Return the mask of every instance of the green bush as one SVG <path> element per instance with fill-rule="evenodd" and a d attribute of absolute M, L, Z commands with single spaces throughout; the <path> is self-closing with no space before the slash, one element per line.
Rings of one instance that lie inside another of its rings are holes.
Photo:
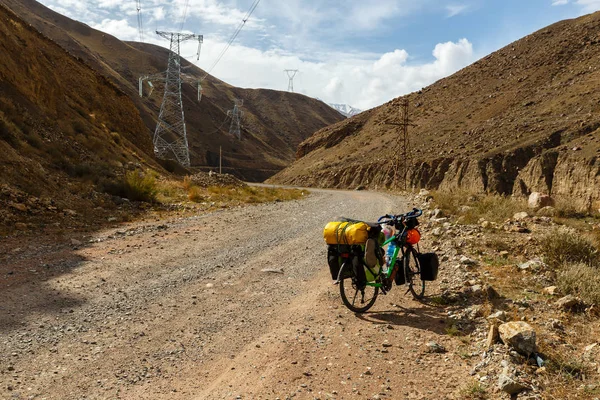
<path fill-rule="evenodd" d="M 153 202 L 156 200 L 156 196 L 158 192 L 156 180 L 154 175 L 148 173 L 144 174 L 136 171 L 131 171 L 126 174 L 126 190 L 127 198 L 134 201 L 140 201 Z"/>
<path fill-rule="evenodd" d="M 568 264 L 572 264 L 581 263 L 590 266 L 599 259 L 598 250 L 590 239 L 583 235 L 575 233 L 566 229 L 556 229 L 543 237 L 541 241 L 541 249 L 545 262 L 553 267 L 559 267 Z"/>
<path fill-rule="evenodd" d="M 138 171 L 131 171 L 126 174 L 125 179 L 118 181 L 106 181 L 102 183 L 102 190 L 107 193 L 134 201 L 155 202 L 158 191 L 156 179 L 153 174 L 147 173 L 145 174 Z"/>
<path fill-rule="evenodd" d="M 557 282 L 560 289 L 565 293 L 579 296 L 586 304 L 600 304 L 600 270 L 596 267 L 583 264 L 571 264 L 562 269 L 558 276 Z"/>

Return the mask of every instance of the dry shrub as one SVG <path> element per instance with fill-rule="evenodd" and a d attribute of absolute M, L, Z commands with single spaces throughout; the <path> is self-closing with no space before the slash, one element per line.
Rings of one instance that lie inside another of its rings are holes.
<path fill-rule="evenodd" d="M 558 275 L 557 280 L 558 285 L 564 293 L 572 294 L 580 297 L 586 304 L 600 304 L 600 271 L 597 267 L 579 263 L 580 264 L 572 264 L 564 267 Z"/>
<path fill-rule="evenodd" d="M 206 198 L 202 189 L 196 186 L 193 186 L 188 189 L 188 199 L 191 201 L 199 203 L 203 202 L 207 199 Z"/>
<path fill-rule="evenodd" d="M 527 205 L 525 199 L 489 194 L 475 194 L 465 191 L 455 191 L 449 192 L 437 191 L 432 194 L 435 207 L 439 208 L 452 215 L 463 216 L 462 222 L 466 224 L 475 224 L 481 219 L 496 222 L 502 222 L 512 217 L 516 213 L 522 211 L 527 210 Z"/>
<path fill-rule="evenodd" d="M 545 235 L 541 240 L 541 249 L 545 262 L 553 267 L 559 267 L 567 264 L 580 263 L 587 265 L 591 265 L 598 260 L 598 250 L 592 241 L 584 235 L 572 232 L 566 229 L 556 229 Z"/>
<path fill-rule="evenodd" d="M 183 182 L 183 186 L 184 190 L 189 191 L 194 187 L 194 186 L 193 182 L 190 176 L 185 176 Z"/>

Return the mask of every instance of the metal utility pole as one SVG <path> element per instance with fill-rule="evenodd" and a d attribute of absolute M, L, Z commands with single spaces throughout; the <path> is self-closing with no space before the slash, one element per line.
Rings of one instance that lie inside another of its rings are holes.
<path fill-rule="evenodd" d="M 394 162 L 391 168 L 393 175 L 393 187 L 399 187 L 399 180 L 402 180 L 402 189 L 407 190 L 408 180 L 408 169 L 412 162 L 410 147 L 410 143 L 408 131 L 408 127 L 411 125 L 409 119 L 409 102 L 407 97 L 400 102 L 400 123 L 386 123 L 389 125 L 395 125 L 401 127 L 400 132 L 394 152 L 393 157 Z"/>
<path fill-rule="evenodd" d="M 231 117 L 231 122 L 229 132 L 232 135 L 236 136 L 241 141 L 240 121 L 243 115 L 243 113 L 240 108 L 243 106 L 243 100 L 239 99 L 234 99 L 234 106 L 233 110 L 229 110 L 227 114 Z"/>
<path fill-rule="evenodd" d="M 170 49 L 168 63 L 165 80 L 165 90 L 163 99 L 153 140 L 155 153 L 157 157 L 165 159 L 174 159 L 184 166 L 189 168 L 190 162 L 189 149 L 186 131 L 182 101 L 181 90 L 182 79 L 181 72 L 180 49 L 180 42 L 195 39 L 199 41 L 199 47 L 203 40 L 203 35 L 156 31 L 159 36 L 170 40 Z"/>
<path fill-rule="evenodd" d="M 286 72 L 286 73 L 289 79 L 288 86 L 288 91 L 290 92 L 294 92 L 293 81 L 293 80 L 295 76 L 299 71 L 300 70 L 295 70 L 287 69 L 283 71 Z"/>

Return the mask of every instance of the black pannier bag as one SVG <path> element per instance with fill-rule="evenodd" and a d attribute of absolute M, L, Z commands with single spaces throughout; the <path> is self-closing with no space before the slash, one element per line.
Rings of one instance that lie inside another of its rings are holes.
<path fill-rule="evenodd" d="M 419 254 L 418 257 L 420 267 L 421 275 L 421 279 L 424 281 L 435 281 L 437 278 L 439 266 L 439 261 L 438 257 L 436 253 L 425 253 L 423 254 Z"/>
<path fill-rule="evenodd" d="M 396 262 L 398 266 L 394 280 L 397 286 L 400 286 L 405 284 L 406 283 L 404 267 L 404 260 L 403 258 L 399 258 Z"/>
<path fill-rule="evenodd" d="M 351 247 L 346 245 L 328 245 L 328 263 L 330 270 L 331 276 L 333 280 L 337 280 L 339 273 L 341 267 L 344 262 L 350 258 L 351 252 Z"/>

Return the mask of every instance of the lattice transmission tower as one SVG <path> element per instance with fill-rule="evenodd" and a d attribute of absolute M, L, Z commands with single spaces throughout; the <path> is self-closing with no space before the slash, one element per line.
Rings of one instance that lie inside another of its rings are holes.
<path fill-rule="evenodd" d="M 231 120 L 229 132 L 230 134 L 236 136 L 241 141 L 241 128 L 240 130 L 241 123 L 241 119 L 243 115 L 241 108 L 243 105 L 243 99 L 234 99 L 234 109 L 227 111 L 227 115 L 231 117 Z"/>
<path fill-rule="evenodd" d="M 165 159 L 174 159 L 184 166 L 189 168 L 190 162 L 189 149 L 186 130 L 182 100 L 181 87 L 183 79 L 181 73 L 180 42 L 195 39 L 199 41 L 199 49 L 204 37 L 201 35 L 172 32 L 156 31 L 158 35 L 170 41 L 170 48 L 167 71 L 164 78 L 165 86 L 163 99 L 153 140 L 154 150 L 157 157 Z"/>
<path fill-rule="evenodd" d="M 395 125 L 400 127 L 400 131 L 398 136 L 396 145 L 393 151 L 393 162 L 390 173 L 393 174 L 393 187 L 399 187 L 400 182 L 402 187 L 406 191 L 408 184 L 408 170 L 412 162 L 409 136 L 408 129 L 411 126 L 409 118 L 409 101 L 405 97 L 400 104 L 400 123 L 386 123 L 390 125 Z"/>
<path fill-rule="evenodd" d="M 300 70 L 295 70 L 287 69 L 283 71 L 286 72 L 287 75 L 289 79 L 288 84 L 288 91 L 290 92 L 294 92 L 293 80 L 295 76 L 299 71 Z"/>

